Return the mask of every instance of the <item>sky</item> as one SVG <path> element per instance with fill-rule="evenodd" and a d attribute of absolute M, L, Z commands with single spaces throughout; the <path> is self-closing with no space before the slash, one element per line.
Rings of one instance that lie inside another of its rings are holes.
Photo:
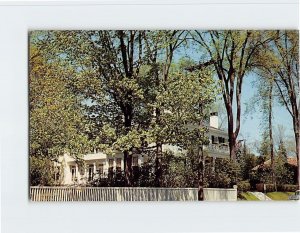
<path fill-rule="evenodd" d="M 262 115 L 258 110 L 254 112 L 246 117 L 244 114 L 246 108 L 246 104 L 257 91 L 256 87 L 253 87 L 252 82 L 257 78 L 256 75 L 250 74 L 244 78 L 244 81 L 242 89 L 242 110 L 241 123 L 240 138 L 246 139 L 249 144 L 261 139 L 262 127 L 261 123 Z M 292 117 L 288 112 L 286 108 L 275 101 L 273 109 L 273 116 L 274 134 L 276 132 L 278 125 L 284 126 L 285 130 L 285 136 L 288 138 L 293 137 L 293 128 Z"/>
<path fill-rule="evenodd" d="M 252 148 L 251 151 L 256 154 L 255 147 L 253 146 L 257 141 L 261 141 L 262 137 L 262 115 L 258 108 L 250 114 L 245 115 L 246 105 L 253 96 L 257 93 L 257 89 L 252 83 L 258 78 L 256 74 L 250 73 L 244 77 L 243 81 L 241 101 L 242 102 L 241 111 L 242 109 L 241 120 L 241 126 L 239 136 L 238 138 L 242 140 L 246 140 L 248 147 Z M 273 108 L 273 134 L 276 139 L 276 134 L 278 127 L 278 125 L 282 125 L 285 129 L 284 133 L 287 140 L 294 140 L 293 129 L 292 117 L 288 112 L 285 106 L 280 105 L 277 101 L 274 101 Z M 202 57 L 198 54 L 203 54 L 203 50 L 199 50 L 199 46 L 194 47 L 193 45 L 188 48 L 183 48 L 176 52 L 174 59 L 175 61 L 183 57 L 193 59 L 197 64 Z M 237 106 L 234 103 L 234 112 Z"/>
<path fill-rule="evenodd" d="M 257 92 L 257 88 L 251 83 L 258 77 L 254 74 L 250 73 L 244 77 L 243 81 L 241 101 L 242 103 L 241 126 L 239 136 L 238 138 L 241 139 L 246 140 L 248 146 L 250 146 L 256 142 L 261 141 L 262 137 L 262 132 L 263 127 L 262 122 L 262 115 L 257 106 L 256 111 L 251 112 L 247 116 L 245 115 L 246 105 Z M 274 127 L 273 131 L 275 136 L 279 124 L 285 128 L 285 135 L 287 139 L 293 139 L 293 131 L 292 118 L 285 107 L 281 105 L 275 101 L 273 108 L 273 123 Z M 202 48 L 201 50 L 198 45 L 191 44 L 189 47 L 182 46 L 175 52 L 173 60 L 175 62 L 184 57 L 189 59 L 193 59 L 198 64 L 200 59 L 201 61 L 205 56 Z M 234 112 L 236 109 L 236 104 L 234 104 Z M 252 147 L 252 152 L 255 152 L 253 145 Z"/>

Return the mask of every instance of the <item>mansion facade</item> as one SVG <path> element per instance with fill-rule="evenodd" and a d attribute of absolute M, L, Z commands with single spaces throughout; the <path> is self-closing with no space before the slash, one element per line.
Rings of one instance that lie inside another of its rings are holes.
<path fill-rule="evenodd" d="M 60 168 L 61 175 L 58 182 L 62 185 L 84 185 L 102 176 L 106 176 L 111 171 L 124 171 L 124 161 L 122 152 L 117 152 L 112 156 L 106 154 L 101 152 L 96 152 L 84 155 L 82 159 L 83 163 L 79 163 L 72 157 L 67 154 L 65 154 L 59 158 L 59 162 L 55 164 Z M 211 113 L 208 133 L 209 141 L 209 145 L 204 146 L 204 150 L 213 162 L 218 158 L 229 158 L 228 135 L 224 130 L 219 129 L 218 117 L 218 113 Z M 137 154 L 132 156 L 132 166 L 135 167 L 141 166 L 146 160 L 146 156 L 139 155 Z M 175 153 L 180 151 L 179 147 L 168 145 L 163 145 L 163 151 L 167 151 L 169 150 Z"/>

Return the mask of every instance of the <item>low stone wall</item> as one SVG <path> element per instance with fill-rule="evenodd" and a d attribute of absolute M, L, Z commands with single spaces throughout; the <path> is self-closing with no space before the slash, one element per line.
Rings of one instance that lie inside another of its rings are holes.
<path fill-rule="evenodd" d="M 148 187 L 144 188 L 140 187 L 30 187 L 30 200 L 33 201 L 198 201 L 198 192 L 196 188 L 154 188 Z M 237 194 L 236 189 L 214 189 L 208 188 L 204 190 L 204 198 L 208 201 L 232 201 L 237 200 Z"/>

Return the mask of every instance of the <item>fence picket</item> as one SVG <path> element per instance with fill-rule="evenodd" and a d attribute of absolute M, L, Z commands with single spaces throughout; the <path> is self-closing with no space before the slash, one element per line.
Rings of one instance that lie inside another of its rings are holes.
<path fill-rule="evenodd" d="M 148 188 L 140 187 L 136 188 L 132 187 L 46 187 L 34 186 L 29 188 L 30 201 L 51 201 L 55 202 L 62 201 L 171 201 L 197 201 L 198 197 L 198 193 L 196 188 L 154 188 L 150 187 Z M 228 189 L 206 188 L 204 190 L 204 199 L 212 201 L 237 201 L 237 189 Z"/>

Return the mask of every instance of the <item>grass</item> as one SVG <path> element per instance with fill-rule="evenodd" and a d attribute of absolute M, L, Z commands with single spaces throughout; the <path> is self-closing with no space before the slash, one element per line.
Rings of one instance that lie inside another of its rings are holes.
<path fill-rule="evenodd" d="M 248 192 L 243 192 L 239 194 L 239 198 L 240 200 L 253 201 L 259 201 L 259 199 L 255 196 L 252 194 Z"/>
<path fill-rule="evenodd" d="M 284 200 L 288 200 L 289 196 L 295 194 L 292 192 L 268 192 L 270 193 L 265 194 L 273 200 L 277 200 L 281 201 Z"/>

